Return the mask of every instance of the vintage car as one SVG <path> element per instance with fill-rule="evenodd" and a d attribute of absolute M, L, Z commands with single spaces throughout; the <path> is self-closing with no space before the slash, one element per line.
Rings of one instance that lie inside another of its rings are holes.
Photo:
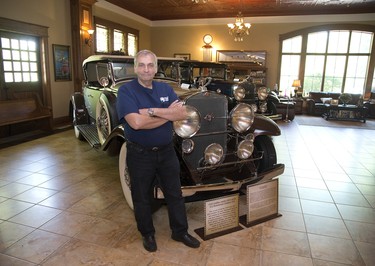
<path fill-rule="evenodd" d="M 264 180 L 269 180 L 282 174 L 285 166 L 277 163 L 276 151 L 271 138 L 281 134 L 279 127 L 276 123 L 267 117 L 255 114 L 251 105 L 241 102 L 229 110 L 228 106 L 230 101 L 228 96 L 216 92 L 198 88 L 181 88 L 179 59 L 158 58 L 158 64 L 159 70 L 154 79 L 170 84 L 187 107 L 189 116 L 186 120 L 174 122 L 174 145 L 180 160 L 182 191 L 186 201 L 200 200 L 228 193 L 234 193 L 238 192 L 247 185 Z M 85 139 L 94 147 L 100 150 L 119 155 L 119 171 L 122 188 L 127 202 L 132 208 L 132 201 L 130 191 L 130 177 L 126 165 L 126 140 L 124 136 L 124 126 L 118 122 L 116 111 L 116 96 L 118 88 L 123 84 L 135 78 L 134 71 L 133 58 L 124 56 L 91 56 L 83 62 L 84 82 L 82 93 L 75 93 L 71 98 L 71 109 L 75 135 L 79 139 Z M 163 199 L 163 194 L 156 183 L 153 195 L 155 200 Z"/>
<path fill-rule="evenodd" d="M 235 81 L 228 78 L 228 67 L 225 63 L 199 61 L 193 60 L 188 60 L 180 63 L 181 77 L 181 81 L 184 86 L 191 88 L 205 88 L 211 91 L 215 91 L 219 93 L 227 95 L 229 100 L 229 109 L 231 109 L 240 102 L 250 104 L 254 109 L 255 113 L 267 116 L 274 120 L 281 119 L 281 115 L 276 114 L 276 108 L 272 101 L 267 98 L 268 93 L 266 87 L 258 87 L 250 81 L 249 76 L 241 81 Z"/>

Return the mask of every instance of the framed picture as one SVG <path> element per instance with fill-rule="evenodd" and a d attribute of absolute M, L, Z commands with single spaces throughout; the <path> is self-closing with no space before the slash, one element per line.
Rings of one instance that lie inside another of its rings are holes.
<path fill-rule="evenodd" d="M 71 73 L 71 65 L 70 52 L 70 48 L 69 46 L 53 44 L 53 53 L 54 69 L 55 81 L 70 81 L 72 80 Z"/>
<path fill-rule="evenodd" d="M 191 58 L 190 59 L 191 55 L 188 53 L 175 53 L 174 56 L 176 58 L 180 58 L 186 60 L 190 60 Z"/>

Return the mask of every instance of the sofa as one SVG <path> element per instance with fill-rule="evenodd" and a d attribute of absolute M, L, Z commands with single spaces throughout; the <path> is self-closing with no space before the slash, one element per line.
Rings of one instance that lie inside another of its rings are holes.
<path fill-rule="evenodd" d="M 327 105 L 325 104 L 331 104 L 332 100 L 337 100 L 338 105 L 339 104 L 343 104 L 344 103 L 340 100 L 340 96 L 343 94 L 341 93 L 325 92 L 310 92 L 308 97 L 306 100 L 307 109 L 306 112 L 308 115 L 317 116 L 321 116 L 326 113 L 327 109 Z M 363 101 L 362 96 L 362 94 L 350 94 L 351 98 L 351 100 L 346 104 L 351 105 L 357 105 Z"/>
<path fill-rule="evenodd" d="M 364 102 L 364 106 L 367 107 L 368 111 L 368 117 L 371 118 L 375 118 L 375 91 L 373 91 L 369 93 L 370 95 L 369 99 L 368 99 Z"/>

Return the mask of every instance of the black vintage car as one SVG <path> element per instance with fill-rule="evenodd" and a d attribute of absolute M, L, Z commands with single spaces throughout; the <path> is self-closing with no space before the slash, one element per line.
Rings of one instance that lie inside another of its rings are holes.
<path fill-rule="evenodd" d="M 154 76 L 157 80 L 169 83 L 188 108 L 189 118 L 185 120 L 174 122 L 175 135 L 174 140 L 175 148 L 180 160 L 182 191 L 187 201 L 197 200 L 239 191 L 245 185 L 274 178 L 283 173 L 285 165 L 277 163 L 276 151 L 271 137 L 280 135 L 280 130 L 276 123 L 269 118 L 255 114 L 251 105 L 243 102 L 236 104 L 233 108 L 229 108 L 230 98 L 226 95 L 199 88 L 187 88 L 181 85 L 180 67 L 181 61 L 173 58 L 159 58 L 158 62 L 159 72 Z M 119 156 L 119 173 L 124 194 L 128 203 L 132 208 L 132 202 L 130 192 L 130 177 L 127 171 L 126 162 L 126 142 L 123 125 L 119 124 L 116 113 L 116 97 L 118 88 L 123 84 L 135 78 L 133 58 L 122 56 L 91 56 L 83 62 L 83 68 L 85 80 L 82 93 L 75 93 L 71 98 L 71 109 L 76 138 L 86 139 L 93 147 Z M 163 199 L 163 194 L 156 183 L 153 196 L 157 199 Z"/>
<path fill-rule="evenodd" d="M 249 78 L 239 81 L 235 81 L 228 78 L 228 67 L 225 63 L 199 61 L 193 60 L 188 60 L 180 63 L 181 75 L 181 81 L 183 86 L 191 88 L 202 88 L 219 93 L 227 95 L 229 100 L 229 109 L 231 109 L 240 102 L 250 104 L 256 114 L 261 114 L 269 117 L 274 120 L 281 119 L 281 115 L 278 115 L 274 104 L 268 96 L 268 89 L 265 87 L 260 87 L 251 82 Z"/>

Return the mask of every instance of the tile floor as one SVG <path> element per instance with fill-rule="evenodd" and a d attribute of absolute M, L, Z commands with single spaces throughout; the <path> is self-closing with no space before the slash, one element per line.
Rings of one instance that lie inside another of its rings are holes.
<path fill-rule="evenodd" d="M 274 138 L 279 161 L 285 164 L 286 170 L 279 180 L 279 211 L 282 216 L 255 226 L 202 242 L 200 249 L 190 249 L 170 239 L 167 216 L 165 206 L 155 214 L 156 236 L 159 251 L 150 254 L 144 250 L 132 214 L 123 197 L 117 169 L 117 158 L 108 156 L 91 148 L 87 143 L 76 140 L 72 130 L 67 131 L 0 150 L 0 265 L 70 265 L 272 265 L 375 265 L 375 130 L 310 126 L 300 126 L 295 122 L 287 123 L 279 122 L 283 135 Z M 187 203 L 190 232 L 195 235 L 194 230 L 203 226 L 203 202 Z"/>

